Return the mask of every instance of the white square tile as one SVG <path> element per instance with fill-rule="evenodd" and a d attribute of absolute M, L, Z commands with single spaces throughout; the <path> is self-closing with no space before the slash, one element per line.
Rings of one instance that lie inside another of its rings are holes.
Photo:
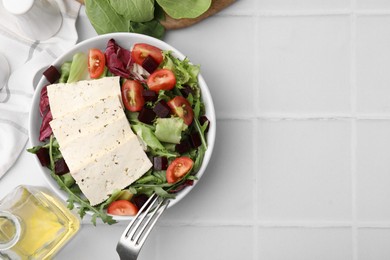
<path fill-rule="evenodd" d="M 293 0 L 295 1 L 287 0 L 258 0 L 258 6 L 260 11 L 269 10 L 289 10 L 287 11 L 296 10 L 322 10 L 345 9 L 350 7 L 350 0 L 329 0 L 325 1 L 321 0 Z"/>
<path fill-rule="evenodd" d="M 259 254 L 258 259 L 277 260 L 352 260 L 352 236 L 351 229 L 345 228 L 260 228 L 258 232 L 258 248 Z"/>
<path fill-rule="evenodd" d="M 390 237 L 390 229 L 386 228 L 387 229 L 371 228 L 363 228 L 358 230 L 358 260 L 386 260 L 390 259 L 390 249 L 389 245 Z"/>
<path fill-rule="evenodd" d="M 390 1 L 386 0 L 356 0 L 356 4 L 357 8 L 362 9 L 378 9 L 376 10 L 390 9 Z"/>
<path fill-rule="evenodd" d="M 198 260 L 202 259 L 219 260 L 230 260 L 245 259 L 245 260 L 256 259 L 253 255 L 253 236 L 254 232 L 252 227 L 223 227 L 213 226 L 209 227 L 197 226 L 168 226 L 166 227 L 159 227 L 158 259 L 181 260 Z M 178 235 L 181 239 L 177 239 Z"/>
<path fill-rule="evenodd" d="M 316 221 L 351 220 L 351 193 L 350 148 L 350 122 L 338 120 L 283 120 L 281 121 L 260 121 L 258 135 L 258 163 L 259 171 L 258 175 L 259 195 L 258 200 L 259 216 L 260 220 L 275 221 L 281 220 L 286 221 Z"/>
<path fill-rule="evenodd" d="M 209 18 L 205 21 L 193 26 L 181 30 L 169 31 L 166 36 L 166 41 L 174 46 L 188 56 L 192 62 L 201 65 L 201 72 L 211 92 L 217 113 L 217 117 L 238 116 L 249 116 L 254 115 L 253 82 L 254 71 L 253 66 L 255 58 L 253 54 L 254 50 L 254 20 L 250 17 L 230 17 L 216 16 Z"/>
<path fill-rule="evenodd" d="M 116 245 L 126 226 L 117 224 L 113 225 L 106 225 L 108 224 L 94 226 L 90 224 L 82 225 L 82 226 L 79 232 L 58 254 L 54 259 L 58 260 L 81 259 L 120 259 L 116 251 Z M 139 260 L 156 260 L 161 258 L 155 258 L 156 254 L 156 236 L 157 234 L 156 229 L 153 229 L 148 238 L 139 256 Z"/>
<path fill-rule="evenodd" d="M 253 191 L 254 187 L 253 180 L 253 139 L 254 133 L 252 121 L 236 120 L 217 120 L 217 137 L 212 157 L 206 171 L 195 188 L 189 193 L 185 199 L 167 211 L 162 220 L 168 222 L 201 223 L 211 221 L 215 223 L 223 223 L 231 221 L 238 222 L 247 222 L 253 220 Z M 234 205 L 235 210 L 232 210 L 232 205 Z"/>
<path fill-rule="evenodd" d="M 259 27 L 258 31 L 259 43 L 259 58 L 259 82 L 257 86 L 259 93 L 258 105 L 261 113 L 339 113 L 345 113 L 350 112 L 350 20 L 348 16 L 319 16 L 295 17 L 283 16 L 281 17 L 265 17 L 259 18 Z"/>
<path fill-rule="evenodd" d="M 356 57 L 357 62 L 356 66 L 357 88 L 357 111 L 361 113 L 390 114 L 390 104 L 389 100 L 390 92 L 390 75 L 389 71 L 390 63 L 390 39 L 389 26 L 383 26 L 390 23 L 390 16 L 358 16 L 357 21 Z"/>
<path fill-rule="evenodd" d="M 221 14 L 228 15 L 246 13 L 252 13 L 255 8 L 258 0 L 235 0 L 231 5 L 224 9 L 220 12 Z"/>
<path fill-rule="evenodd" d="M 390 218 L 390 163 L 389 157 L 390 151 L 390 121 L 370 120 L 363 120 L 357 122 L 357 150 L 356 154 L 357 164 L 357 214 L 358 220 L 365 221 L 388 221 Z"/>

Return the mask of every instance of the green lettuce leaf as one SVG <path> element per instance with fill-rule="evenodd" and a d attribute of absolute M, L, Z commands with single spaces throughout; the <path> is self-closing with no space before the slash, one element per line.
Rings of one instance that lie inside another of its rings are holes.
<path fill-rule="evenodd" d="M 83 53 L 75 53 L 73 57 L 67 82 L 68 83 L 76 82 L 86 78 L 88 71 L 88 58 L 87 54 Z"/>
<path fill-rule="evenodd" d="M 140 124 L 136 125 L 134 124 L 131 126 L 135 133 L 145 142 L 147 146 L 154 150 L 164 150 L 164 147 L 156 137 L 151 129 L 147 127 Z"/>
<path fill-rule="evenodd" d="M 69 77 L 71 66 L 72 62 L 71 61 L 67 61 L 69 62 L 65 62 L 61 67 L 60 70 L 61 72 L 61 76 L 59 80 L 59 83 L 66 83 Z"/>
<path fill-rule="evenodd" d="M 181 139 L 181 133 L 186 130 L 188 126 L 184 123 L 183 119 L 177 117 L 173 117 L 171 118 L 158 118 L 156 121 L 156 127 L 155 134 L 158 139 L 163 142 L 179 144 Z"/>
<path fill-rule="evenodd" d="M 200 70 L 200 66 L 191 64 L 188 58 L 181 60 L 173 56 L 171 51 L 163 51 L 164 59 L 161 67 L 168 69 L 174 72 L 176 79 L 176 87 L 181 89 L 181 86 L 185 84 L 191 86 L 195 92 L 195 96 L 197 99 L 200 95 L 200 91 L 198 88 L 198 77 Z"/>

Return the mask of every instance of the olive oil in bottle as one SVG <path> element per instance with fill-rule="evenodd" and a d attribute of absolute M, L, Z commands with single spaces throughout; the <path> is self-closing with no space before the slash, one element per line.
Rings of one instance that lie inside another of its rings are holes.
<path fill-rule="evenodd" d="M 68 209 L 64 203 L 58 198 L 45 189 L 29 186 L 18 186 L 0 202 L 0 259 L 50 259 L 78 232 L 80 225 L 80 220 L 78 216 Z"/>

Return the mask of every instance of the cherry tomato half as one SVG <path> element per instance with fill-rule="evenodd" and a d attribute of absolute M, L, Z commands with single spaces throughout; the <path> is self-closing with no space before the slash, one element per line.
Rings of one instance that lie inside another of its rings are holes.
<path fill-rule="evenodd" d="M 88 70 L 91 78 L 94 79 L 98 78 L 103 74 L 105 66 L 105 57 L 104 53 L 100 50 L 95 48 L 93 48 L 89 50 L 88 59 Z"/>
<path fill-rule="evenodd" d="M 146 58 L 146 57 L 150 55 L 159 65 L 163 60 L 162 50 L 154 46 L 144 43 L 139 43 L 134 45 L 131 54 L 132 59 L 138 64 L 141 65 Z"/>
<path fill-rule="evenodd" d="M 143 88 L 140 82 L 133 80 L 125 80 L 125 81 L 122 86 L 122 99 L 125 106 L 128 110 L 133 112 L 140 111 L 144 105 L 145 103 L 144 98 L 142 94 Z"/>
<path fill-rule="evenodd" d="M 166 178 L 168 183 L 174 183 L 178 181 L 186 175 L 192 168 L 194 163 L 192 159 L 188 157 L 184 156 L 174 159 L 168 167 L 166 171 Z"/>
<path fill-rule="evenodd" d="M 157 93 L 161 90 L 169 90 L 173 89 L 176 83 L 176 79 L 174 74 L 171 70 L 167 69 L 159 69 L 152 73 L 147 80 L 147 84 L 149 89 Z"/>
<path fill-rule="evenodd" d="M 168 105 L 171 109 L 172 113 L 178 116 L 183 119 L 186 125 L 190 125 L 192 122 L 194 117 L 194 113 L 189 102 L 184 97 L 180 96 L 177 96 L 167 102 Z"/>
<path fill-rule="evenodd" d="M 114 201 L 108 206 L 107 211 L 108 214 L 126 216 L 133 216 L 137 214 L 138 210 L 137 206 L 127 200 L 116 200 L 118 201 Z"/>

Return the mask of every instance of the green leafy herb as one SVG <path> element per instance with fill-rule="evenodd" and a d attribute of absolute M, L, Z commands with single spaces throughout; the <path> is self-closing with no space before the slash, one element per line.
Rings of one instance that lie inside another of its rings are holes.
<path fill-rule="evenodd" d="M 130 21 L 137 22 L 146 22 L 152 20 L 154 17 L 154 0 L 130 0 L 132 1 L 124 0 L 110 0 L 109 2 L 115 11 L 126 19 Z"/>
<path fill-rule="evenodd" d="M 202 164 L 206 149 L 205 151 L 205 149 L 203 145 L 198 148 L 198 149 L 196 158 L 194 162 L 193 171 L 195 172 L 199 171 L 200 168 Z"/>
<path fill-rule="evenodd" d="M 65 186 L 69 188 L 73 186 L 75 184 L 75 180 L 74 179 L 71 175 L 70 173 L 67 173 L 60 176 L 60 177 Z"/>
<path fill-rule="evenodd" d="M 117 13 L 108 0 L 85 0 L 86 13 L 91 23 L 95 30 L 99 34 L 104 34 L 112 32 L 128 32 L 129 28 L 129 21 L 124 18 L 124 17 Z"/>
<path fill-rule="evenodd" d="M 148 35 L 156 38 L 161 39 L 163 38 L 165 33 L 165 29 L 160 23 L 158 20 L 155 19 L 150 21 L 144 22 L 138 22 L 130 21 L 129 27 L 129 31 L 131 32 Z"/>
<path fill-rule="evenodd" d="M 210 8 L 212 0 L 179 0 L 181 1 L 173 0 L 156 0 L 159 5 L 163 8 L 165 12 L 173 18 L 177 19 L 186 18 L 195 18 L 199 16 L 205 12 Z"/>
<path fill-rule="evenodd" d="M 211 0 L 182 0 L 178 1 L 174 0 L 91 0 L 85 0 L 86 13 L 93 27 L 98 34 L 103 34 L 115 32 L 132 32 L 144 34 L 157 38 L 162 39 L 165 33 L 165 29 L 159 22 L 165 20 L 165 12 L 175 19 L 184 18 L 194 18 L 199 16 L 208 10 L 211 4 Z"/>

